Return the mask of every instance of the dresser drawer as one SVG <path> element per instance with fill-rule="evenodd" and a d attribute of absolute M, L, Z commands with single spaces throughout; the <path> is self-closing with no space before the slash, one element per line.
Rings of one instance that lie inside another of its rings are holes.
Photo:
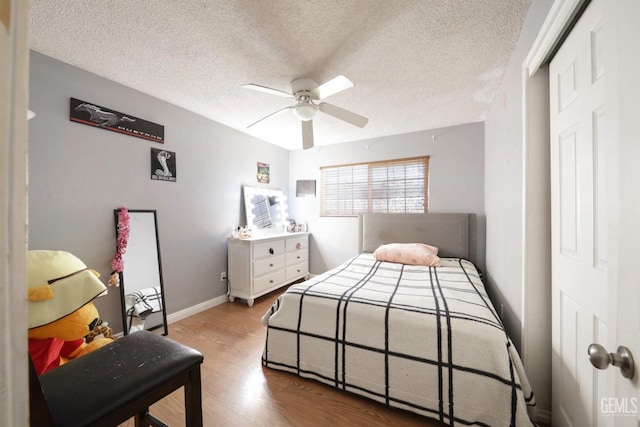
<path fill-rule="evenodd" d="M 287 252 L 286 255 L 286 265 L 289 266 L 306 261 L 307 261 L 308 257 L 308 253 L 305 249 L 305 251 L 299 250 L 301 251 L 291 252 Z"/>
<path fill-rule="evenodd" d="M 259 293 L 264 290 L 271 288 L 277 285 L 282 285 L 285 280 L 285 273 L 284 269 L 283 269 L 268 275 L 254 278 L 253 287 L 254 293 Z"/>
<path fill-rule="evenodd" d="M 307 275 L 308 273 L 308 262 L 306 261 L 289 267 L 287 267 L 286 272 L 286 280 L 291 280 L 295 278 L 299 277 L 302 275 Z"/>
<path fill-rule="evenodd" d="M 308 236 L 300 236 L 302 237 L 291 238 L 286 240 L 286 251 L 289 252 L 298 251 L 302 251 L 306 252 L 306 249 L 308 245 Z"/>
<path fill-rule="evenodd" d="M 275 256 L 280 255 L 284 253 L 285 245 L 284 240 L 276 240 L 260 243 L 255 243 L 253 246 L 253 258 L 256 259 Z"/>
<path fill-rule="evenodd" d="M 254 277 L 261 276 L 265 274 L 269 274 L 278 270 L 282 270 L 285 266 L 285 259 L 283 255 L 273 256 L 255 261 L 254 260 L 253 267 L 253 273 Z"/>

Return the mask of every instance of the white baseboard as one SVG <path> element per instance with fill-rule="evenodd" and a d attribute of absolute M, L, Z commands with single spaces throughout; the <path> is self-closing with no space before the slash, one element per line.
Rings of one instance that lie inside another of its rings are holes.
<path fill-rule="evenodd" d="M 170 324 L 189 317 L 208 309 L 224 303 L 229 301 L 228 297 L 225 293 L 224 295 L 217 297 L 193 306 L 187 308 L 174 313 L 169 314 L 167 317 L 167 323 Z"/>
<path fill-rule="evenodd" d="M 229 301 L 228 296 L 226 294 L 215 298 L 196 305 L 174 313 L 167 315 L 167 324 L 171 324 L 173 323 L 191 316 L 208 309 L 224 303 Z M 122 331 L 117 333 L 114 333 L 114 337 L 120 338 L 124 335 Z"/>

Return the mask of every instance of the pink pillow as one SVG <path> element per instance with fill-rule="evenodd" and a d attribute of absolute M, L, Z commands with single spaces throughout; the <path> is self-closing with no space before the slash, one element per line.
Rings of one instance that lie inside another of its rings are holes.
<path fill-rule="evenodd" d="M 377 248 L 374 253 L 375 260 L 385 261 L 410 265 L 419 265 L 439 267 L 441 265 L 439 256 L 437 256 L 438 248 L 433 246 L 419 243 L 391 243 L 393 244 L 382 245 Z"/>

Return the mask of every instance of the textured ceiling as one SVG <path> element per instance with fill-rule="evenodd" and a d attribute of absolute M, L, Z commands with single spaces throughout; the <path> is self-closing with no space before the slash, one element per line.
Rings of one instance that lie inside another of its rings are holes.
<path fill-rule="evenodd" d="M 288 149 L 301 149 L 300 122 L 291 114 L 284 114 L 264 121 L 248 130 L 247 125 L 277 110 L 293 104 L 292 100 L 241 88 L 241 84 L 254 83 L 289 92 L 292 79 L 310 77 L 320 84 L 342 73 L 354 82 L 354 87 L 330 97 L 325 101 L 370 118 L 362 130 L 320 112 L 313 120 L 316 146 L 405 133 L 483 120 L 519 35 L 530 0 L 128 0 L 99 1 L 87 0 L 32 0 L 30 43 L 32 49 L 202 115 L 230 127 Z"/>

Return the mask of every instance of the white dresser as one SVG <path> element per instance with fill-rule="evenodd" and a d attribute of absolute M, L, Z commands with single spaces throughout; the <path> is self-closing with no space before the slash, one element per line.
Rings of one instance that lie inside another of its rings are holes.
<path fill-rule="evenodd" d="M 256 298 L 297 280 L 303 278 L 308 278 L 309 274 L 308 250 L 309 232 L 300 232 L 241 239 L 228 239 L 228 265 L 229 299 L 232 303 L 236 297 L 245 299 L 248 305 L 252 306 Z"/>

